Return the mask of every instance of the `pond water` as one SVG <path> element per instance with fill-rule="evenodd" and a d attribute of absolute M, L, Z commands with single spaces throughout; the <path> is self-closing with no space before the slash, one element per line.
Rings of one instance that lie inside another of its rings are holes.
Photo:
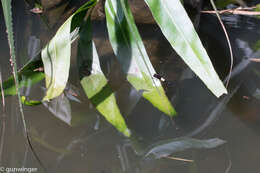
<path fill-rule="evenodd" d="M 170 119 L 146 101 L 126 82 L 118 64 L 114 59 L 111 47 L 108 41 L 104 20 L 96 19 L 93 23 L 94 38 L 101 61 L 102 68 L 109 79 L 112 87 L 115 91 L 120 109 L 133 133 L 133 137 L 129 139 L 117 132 L 93 107 L 85 96 L 80 86 L 75 57 L 77 43 L 72 45 L 72 61 L 70 77 L 68 88 L 66 92 L 74 91 L 78 95 L 76 100 L 65 94 L 51 103 L 33 107 L 24 106 L 26 120 L 34 149 L 40 159 L 49 172 L 54 173 L 86 172 L 93 173 L 166 173 L 170 172 L 185 173 L 242 173 L 246 172 L 255 173 L 259 172 L 260 148 L 260 63 L 250 62 L 248 58 L 260 58 L 260 53 L 254 49 L 255 45 L 260 38 L 260 20 L 252 17 L 238 16 L 224 16 L 223 19 L 229 33 L 234 52 L 234 65 L 233 74 L 228 88 L 229 94 L 218 99 L 213 96 L 202 83 L 187 67 L 171 48 L 157 26 L 151 20 L 143 21 L 138 21 L 138 26 L 152 62 L 157 72 L 167 80 L 163 84 L 168 96 L 179 114 L 176 118 Z M 23 128 L 16 97 L 6 97 L 4 110 L 1 106 L 0 157 L 0 167 L 16 167 L 37 168 L 37 172 L 44 172 L 28 146 L 23 135 Z M 51 21 L 49 30 L 39 16 L 30 14 L 27 6 L 21 1 L 14 4 L 14 14 L 15 37 L 18 56 L 18 62 L 20 67 L 28 60 L 28 56 L 35 54 L 39 49 L 39 45 L 43 46 L 50 39 L 58 25 Z M 221 78 L 225 80 L 229 70 L 230 62 L 228 49 L 223 32 L 216 18 L 212 15 L 203 15 L 200 20 L 199 34 Z M 174 153 L 169 157 L 163 157 L 159 159 L 146 159 L 135 151 L 146 151 L 148 146 L 162 141 L 184 136 L 201 139 L 218 138 L 226 141 L 226 143 L 213 149 L 190 149 Z M 1 51 L 0 68 L 3 79 L 7 79 L 11 72 L 9 65 L 9 51 L 6 39 L 3 21 L 3 16 L 1 13 L 0 38 Z M 44 86 L 43 81 L 41 84 L 24 89 L 21 92 L 33 99 L 41 99 L 45 91 L 39 86 Z M 54 8 L 57 17 L 65 8 L 72 9 L 74 4 L 61 3 L 61 5 L 49 10 L 49 18 L 55 20 L 64 19 L 67 14 L 53 19 L 51 12 Z M 52 113 L 63 118 L 67 124 L 55 117 Z M 172 157 L 182 158 L 187 160 L 177 160 Z M 74 1 L 76 6 L 78 1 Z"/>

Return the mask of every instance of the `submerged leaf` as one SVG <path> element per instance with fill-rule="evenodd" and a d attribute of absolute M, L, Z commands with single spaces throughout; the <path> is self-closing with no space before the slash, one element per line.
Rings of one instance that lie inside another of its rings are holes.
<path fill-rule="evenodd" d="M 43 100 L 49 100 L 54 98 L 60 95 L 63 91 L 65 89 L 69 74 L 70 63 L 71 49 L 71 33 L 79 26 L 83 19 L 88 9 L 92 7 L 96 4 L 96 0 L 91 0 L 86 3 L 71 16 L 66 20 L 64 24 L 60 27 L 55 35 L 52 39 L 42 51 L 41 53 L 42 57 L 42 60 L 44 64 L 44 69 L 46 80 L 46 86 L 47 90 L 46 95 Z"/>
<path fill-rule="evenodd" d="M 82 29 L 78 46 L 78 61 L 79 69 L 81 80 L 81 84 L 87 96 L 91 102 L 102 115 L 114 126 L 121 132 L 126 136 L 130 136 L 130 131 L 127 127 L 123 117 L 121 114 L 117 105 L 114 93 L 109 85 L 107 80 L 101 69 L 98 55 L 94 44 L 92 41 L 92 34 L 90 22 L 86 22 L 86 25 Z"/>
<path fill-rule="evenodd" d="M 40 136 L 36 129 L 32 128 L 30 128 L 30 135 L 33 141 L 37 142 L 38 144 L 47 149 L 54 152 L 61 154 L 66 154 L 66 155 L 71 153 L 71 151 L 69 151 L 69 150 L 58 147 L 56 147 L 47 142 L 45 138 L 44 140 L 44 138 Z"/>
<path fill-rule="evenodd" d="M 150 9 L 154 18 L 161 29 L 163 33 L 177 53 L 179 54 L 184 61 L 215 95 L 218 97 L 223 94 L 228 93 L 222 82 L 217 75 L 204 47 L 203 46 L 188 16 L 180 1 L 178 0 L 144 0 Z"/>
<path fill-rule="evenodd" d="M 163 158 L 161 157 L 166 157 L 176 152 L 185 151 L 183 150 L 192 149 L 207 149 L 214 148 L 221 145 L 225 143 L 225 141 L 218 138 L 214 138 L 205 140 L 201 140 L 197 139 L 182 137 L 184 138 L 178 138 L 171 140 L 162 141 L 152 145 L 153 146 L 150 146 L 144 154 L 145 157 L 152 156 L 156 159 Z"/>
<path fill-rule="evenodd" d="M 107 0 L 105 6 L 106 17 L 107 21 L 107 25 L 109 36 L 110 42 L 117 58 L 121 65 L 123 70 L 127 74 L 127 79 L 134 87 L 136 89 L 143 92 L 143 97 L 149 101 L 157 108 L 166 114 L 171 116 L 175 115 L 175 111 L 168 99 L 161 84 L 159 79 L 153 77 L 156 73 L 150 61 L 136 26 L 134 20 L 133 16 L 131 12 L 128 4 L 126 0 Z"/>

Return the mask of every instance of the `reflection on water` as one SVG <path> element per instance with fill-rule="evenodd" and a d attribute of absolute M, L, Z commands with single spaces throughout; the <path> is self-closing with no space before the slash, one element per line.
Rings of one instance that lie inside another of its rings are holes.
<path fill-rule="evenodd" d="M 235 55 L 235 65 L 229 90 L 229 94 L 218 99 L 213 96 L 201 82 L 184 64 L 171 48 L 166 40 L 161 34 L 159 28 L 150 22 L 138 25 L 146 47 L 157 72 L 166 80 L 163 84 L 170 99 L 177 109 L 178 117 L 171 119 L 153 107 L 145 100 L 141 98 L 141 93 L 136 92 L 124 79 L 118 64 L 115 60 L 107 38 L 104 21 L 94 21 L 94 36 L 98 52 L 102 60 L 101 65 L 109 79 L 112 87 L 116 92 L 119 107 L 126 119 L 129 127 L 133 130 L 133 137 L 127 139 L 120 134 L 103 119 L 86 98 L 79 84 L 76 66 L 72 64 L 70 83 L 77 92 L 75 98 L 68 85 L 68 92 L 47 105 L 43 105 L 35 107 L 24 107 L 33 147 L 49 172 L 61 173 L 78 172 L 105 173 L 166 173 L 175 171 L 181 173 L 220 173 L 218 172 L 229 173 L 259 172 L 258 163 L 260 156 L 259 146 L 260 142 L 259 134 L 260 108 L 259 92 L 260 88 L 259 71 L 259 64 L 251 61 L 247 58 L 260 58 L 259 53 L 253 47 L 260 37 L 260 21 L 254 18 L 227 16 L 224 19 L 230 35 Z M 16 97 L 8 97 L 6 101 L 6 108 L 4 113 L 1 108 L 0 166 L 11 167 L 37 167 L 39 172 L 43 172 L 26 144 L 22 132 L 22 126 L 17 105 Z M 200 34 L 214 64 L 223 80 L 227 74 L 229 65 L 228 51 L 224 36 L 215 17 L 207 15 L 201 17 Z M 30 40 L 45 40 L 49 37 L 46 26 L 39 34 L 38 25 L 45 25 L 40 21 L 36 21 L 36 28 L 30 28 L 32 24 L 20 29 L 16 36 L 20 58 L 28 50 L 29 58 L 37 51 L 38 41 L 32 45 Z M 219 138 L 226 141 L 225 144 L 213 149 L 189 149 L 165 155 L 165 151 L 174 151 L 174 138 L 184 136 L 202 139 Z M 5 40 L 1 40 L 1 46 L 6 49 L 1 49 L 1 60 L 0 68 L 5 80 L 10 73 L 8 63 L 8 53 Z M 42 98 L 43 92 L 39 86 L 34 86 L 24 92 L 32 98 Z M 35 19 L 27 12 L 20 10 L 20 18 L 23 16 L 35 26 Z M 157 159 L 145 157 L 145 151 L 164 153 Z M 56 118 L 53 114 L 64 119 L 67 124 Z M 1 26 L 1 35 L 6 32 Z M 6 115 L 5 122 L 2 115 Z M 2 130 L 5 123 L 5 132 Z M 76 62 L 74 57 L 71 62 Z M 20 63 L 26 62 L 21 59 Z"/>

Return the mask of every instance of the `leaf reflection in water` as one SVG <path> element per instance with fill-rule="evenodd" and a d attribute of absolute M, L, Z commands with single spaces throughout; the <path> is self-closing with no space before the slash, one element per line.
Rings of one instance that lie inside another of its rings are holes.
<path fill-rule="evenodd" d="M 43 102 L 43 104 L 53 115 L 59 119 L 60 119 L 69 125 L 71 125 L 71 118 L 72 120 L 71 113 L 71 105 L 67 97 L 63 94 L 61 94 L 61 95 L 55 98 L 49 102 Z"/>
<path fill-rule="evenodd" d="M 71 151 L 68 150 L 63 148 L 56 147 L 51 144 L 46 140 L 45 140 L 43 136 L 41 136 L 35 128 L 30 128 L 30 135 L 33 141 L 36 142 L 43 147 L 49 150 L 57 153 L 66 155 L 70 153 Z"/>
<path fill-rule="evenodd" d="M 60 119 L 69 125 L 72 126 L 72 122 L 71 105 L 70 100 L 74 101 L 78 103 L 81 103 L 81 101 L 77 98 L 78 94 L 76 87 L 71 84 L 67 84 L 67 85 L 63 93 L 59 96 L 53 99 L 49 102 L 43 102 L 43 104 L 53 115 L 59 119 Z"/>
<path fill-rule="evenodd" d="M 217 147 L 225 143 L 225 141 L 221 139 L 217 138 L 208 139 L 204 140 L 195 139 L 193 138 L 184 137 L 182 138 L 178 138 L 169 140 L 161 141 L 152 145 L 153 146 L 148 147 L 147 151 L 145 152 L 144 157 L 148 158 L 146 157 L 152 156 L 156 159 L 163 158 L 161 157 L 166 157 L 176 152 L 185 151 L 183 150 L 192 149 L 209 149 Z"/>

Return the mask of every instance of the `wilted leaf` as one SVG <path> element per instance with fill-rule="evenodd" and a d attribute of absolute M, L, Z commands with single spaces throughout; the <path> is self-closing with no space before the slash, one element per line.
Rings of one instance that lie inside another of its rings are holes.
<path fill-rule="evenodd" d="M 227 91 L 223 84 L 216 73 L 208 55 L 201 42 L 184 8 L 179 0 L 144 0 L 150 9 L 154 18 L 161 29 L 163 33 L 177 53 L 179 54 L 184 61 L 196 74 L 214 94 L 218 97 L 227 92 Z"/>
<path fill-rule="evenodd" d="M 159 79 L 153 77 L 156 73 L 149 59 L 134 21 L 134 19 L 126 0 L 107 0 L 105 6 L 107 25 L 109 36 L 110 42 L 117 58 L 121 65 L 123 70 L 127 76 L 127 80 L 139 91 L 143 92 L 143 97 L 151 102 L 153 105 L 166 114 L 171 116 L 175 114 L 175 111 L 168 99 L 161 84 Z"/>

